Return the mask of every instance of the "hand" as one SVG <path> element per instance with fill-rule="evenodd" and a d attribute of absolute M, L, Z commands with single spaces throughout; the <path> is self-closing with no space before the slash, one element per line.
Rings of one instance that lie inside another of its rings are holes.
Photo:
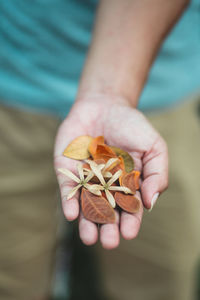
<path fill-rule="evenodd" d="M 166 144 L 162 138 L 147 120 L 141 112 L 127 105 L 126 101 L 117 97 L 109 97 L 105 95 L 95 95 L 86 98 L 77 100 L 72 109 L 69 115 L 62 123 L 58 131 L 55 147 L 55 171 L 59 168 L 66 168 L 76 173 L 76 161 L 67 158 L 63 156 L 63 152 L 67 145 L 76 137 L 82 135 L 90 135 L 94 137 L 103 135 L 107 144 L 122 148 L 131 154 L 135 162 L 135 168 L 142 172 L 141 194 L 137 195 L 143 203 L 139 212 L 134 214 L 122 212 L 120 216 L 117 214 L 117 224 L 105 224 L 100 227 L 100 240 L 104 248 L 111 249 L 118 246 L 120 237 L 120 233 L 126 239 L 132 239 L 136 237 L 139 231 L 143 213 L 143 205 L 148 209 L 150 209 L 158 194 L 162 192 L 168 186 L 168 157 Z M 68 178 L 56 171 L 60 188 L 64 214 L 69 221 L 74 220 L 79 216 L 79 194 L 67 201 L 67 195 L 69 191 L 74 185 Z M 85 244 L 90 245 L 94 244 L 98 238 L 98 228 L 95 224 L 87 220 L 80 213 L 80 218 L 79 227 L 80 237 Z"/>

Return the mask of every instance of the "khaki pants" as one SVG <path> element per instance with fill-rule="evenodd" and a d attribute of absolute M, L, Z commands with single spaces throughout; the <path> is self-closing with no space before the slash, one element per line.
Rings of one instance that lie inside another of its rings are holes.
<path fill-rule="evenodd" d="M 126 241 L 122 240 L 119 248 L 113 251 L 99 250 L 102 263 L 103 277 L 105 281 L 106 291 L 110 298 L 116 300 L 193 300 L 195 270 L 200 248 L 199 229 L 200 220 L 199 216 L 200 206 L 199 192 L 200 148 L 200 126 L 196 111 L 197 102 L 193 101 L 175 110 L 150 117 L 153 124 L 158 129 L 168 142 L 170 153 L 170 188 L 160 199 L 151 213 L 145 213 L 141 231 L 137 239 L 133 241 Z M 52 164 L 53 146 L 58 121 L 50 117 L 21 112 L 13 109 L 0 107 L 0 237 L 0 299 L 7 300 L 26 300 L 39 299 L 48 294 L 51 277 L 51 271 L 54 257 L 56 220 L 56 194 L 57 186 Z"/>
<path fill-rule="evenodd" d="M 200 141 L 200 120 L 197 114 L 197 107 L 200 103 L 198 99 L 195 101 L 187 103 L 176 109 L 153 116 L 149 116 L 150 121 L 159 131 L 168 143 L 170 160 L 170 184 L 168 190 L 159 198 L 157 203 L 151 212 L 145 212 L 143 220 L 141 230 L 138 237 L 134 240 L 130 241 L 121 240 L 120 248 L 112 251 L 103 251 L 99 249 L 101 257 L 102 273 L 106 289 L 109 299 L 120 300 L 195 300 L 195 288 L 196 270 L 200 252 Z"/>
<path fill-rule="evenodd" d="M 59 121 L 49 117 L 22 112 L 1 106 L 0 109 L 0 299 L 5 300 L 31 300 L 44 299 L 44 296 L 48 295 L 49 290 L 55 249 L 56 217 L 56 195 L 57 185 L 53 167 L 53 153 L 54 139 Z"/>

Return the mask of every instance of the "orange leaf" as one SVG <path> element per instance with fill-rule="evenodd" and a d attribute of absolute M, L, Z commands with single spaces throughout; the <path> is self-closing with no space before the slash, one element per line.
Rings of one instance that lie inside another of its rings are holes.
<path fill-rule="evenodd" d="M 134 213 L 138 212 L 139 209 L 141 204 L 140 205 L 140 200 L 135 197 L 136 196 L 131 195 L 127 195 L 121 192 L 116 192 L 114 197 L 117 204 L 120 207 L 124 210 L 130 213 Z"/>
<path fill-rule="evenodd" d="M 91 142 L 93 138 L 90 136 L 80 136 L 76 138 L 67 146 L 67 147 L 64 151 L 64 156 L 66 156 L 66 157 L 78 160 L 82 160 L 86 159 L 90 157 L 90 153 L 88 151 L 88 147 Z"/>
<path fill-rule="evenodd" d="M 123 172 L 124 173 L 120 176 L 119 181 L 120 185 L 123 186 L 128 187 L 134 194 L 138 188 L 139 190 L 139 182 L 140 172 L 138 171 L 133 171 L 129 173 Z"/>
<path fill-rule="evenodd" d="M 84 188 L 82 188 L 81 197 L 81 203 L 83 214 L 85 218 L 93 222 L 101 224 L 110 223 L 115 223 L 115 214 L 114 210 L 107 200 L 103 197 L 101 196 L 97 196 L 93 194 Z"/>
<path fill-rule="evenodd" d="M 103 159 L 107 162 L 110 158 L 114 158 L 117 157 L 117 156 L 113 150 L 108 146 L 104 144 L 99 145 L 101 144 L 97 145 L 96 149 L 96 153 L 94 153 L 93 158 L 96 159 Z"/>
<path fill-rule="evenodd" d="M 88 150 L 92 156 L 93 157 L 95 155 L 97 146 L 98 145 L 104 144 L 104 138 L 103 136 L 99 136 L 95 138 L 93 138 L 93 139 L 89 145 L 88 148 Z"/>
<path fill-rule="evenodd" d="M 140 175 L 141 174 L 140 171 L 135 170 L 134 172 L 133 170 L 135 185 L 137 191 L 140 187 L 139 183 Z"/>

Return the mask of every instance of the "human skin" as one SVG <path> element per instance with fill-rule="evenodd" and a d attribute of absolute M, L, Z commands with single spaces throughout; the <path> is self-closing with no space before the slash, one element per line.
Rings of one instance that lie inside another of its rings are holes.
<path fill-rule="evenodd" d="M 184 10 L 188 2 L 184 0 L 102 0 L 99 7 L 91 45 L 82 75 L 76 100 L 68 116 L 61 125 L 58 131 L 55 146 L 55 167 L 60 188 L 64 214 L 69 221 L 75 220 L 79 215 L 79 229 L 80 237 L 86 245 L 93 245 L 99 237 L 103 247 L 107 249 L 112 249 L 118 246 L 121 234 L 124 239 L 132 239 L 137 236 L 141 224 L 143 212 L 143 206 L 148 209 L 152 208 L 157 196 L 167 188 L 168 182 L 168 156 L 166 143 L 141 112 L 136 107 L 152 63 L 164 38 Z M 139 212 L 134 214 L 123 212 L 117 215 L 117 224 L 104 224 L 98 229 L 97 225 L 85 219 L 79 210 L 79 196 L 78 192 L 72 199 L 67 200 L 67 194 L 75 184 L 56 170 L 60 168 L 66 168 L 76 173 L 76 162 L 63 156 L 63 152 L 67 145 L 76 137 L 81 135 L 104 136 L 107 144 L 119 147 L 129 152 L 134 159 L 136 168 L 142 172 L 141 194 L 137 193 L 143 204 Z"/>

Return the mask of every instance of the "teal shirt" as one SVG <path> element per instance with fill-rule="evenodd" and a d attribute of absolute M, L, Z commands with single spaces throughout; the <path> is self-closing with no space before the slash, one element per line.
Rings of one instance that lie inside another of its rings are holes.
<path fill-rule="evenodd" d="M 2 1 L 0 3 L 0 101 L 7 105 L 45 113 L 55 114 L 63 118 L 67 114 L 75 99 L 80 75 L 91 38 L 91 32 L 94 22 L 97 0 L 36 0 L 32 1 L 22 0 Z M 200 89 L 200 5 L 199 0 L 193 0 L 185 13 L 165 41 L 153 66 L 147 83 L 141 96 L 140 107 L 143 111 L 148 110 L 162 109 L 176 104 L 188 95 Z"/>

